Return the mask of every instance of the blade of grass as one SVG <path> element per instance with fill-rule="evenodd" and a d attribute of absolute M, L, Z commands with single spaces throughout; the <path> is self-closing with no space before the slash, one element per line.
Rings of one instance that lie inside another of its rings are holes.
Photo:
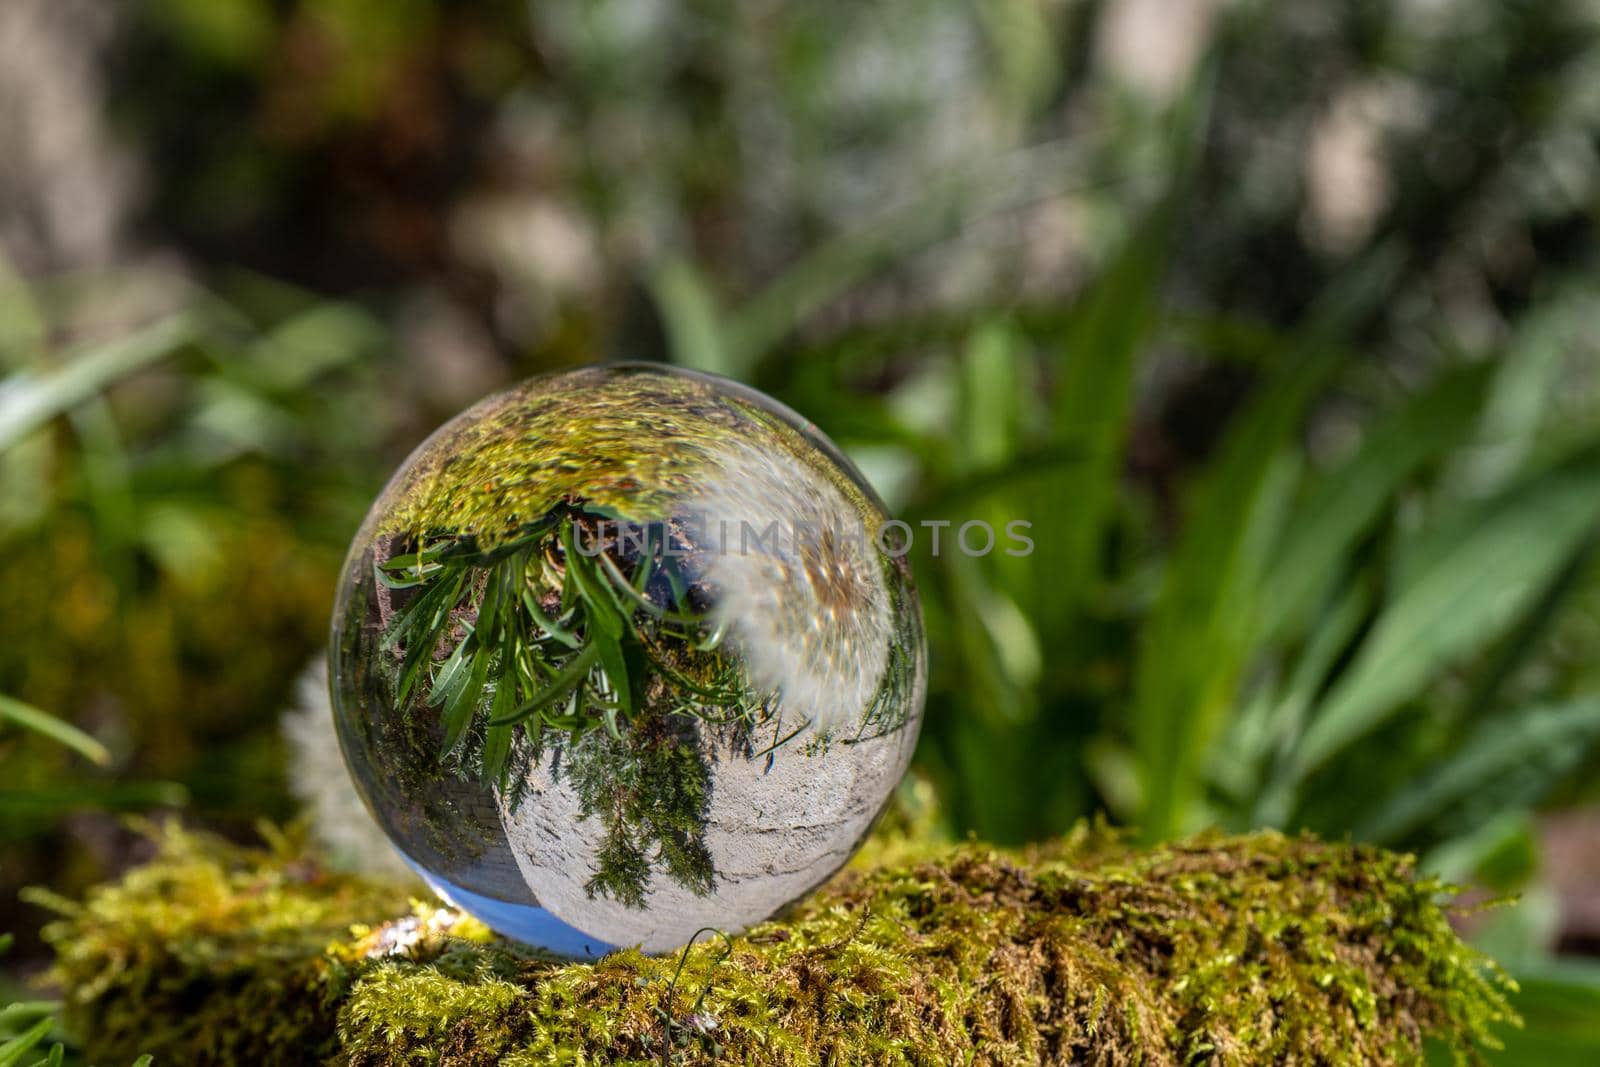
<path fill-rule="evenodd" d="M 1030 611 L 1044 634 L 1059 633 L 1080 608 L 1083 588 L 1096 575 L 1107 517 L 1116 500 L 1116 487 L 1122 471 L 1139 359 L 1156 326 L 1167 249 L 1176 214 L 1169 199 L 1132 232 L 1107 268 L 1082 296 L 1072 322 L 1054 346 L 1060 376 L 1054 392 L 1052 439 L 1076 457 L 1076 461 L 1040 470 L 1038 477 L 1025 481 L 1031 520 L 1041 535 L 1028 562 L 1032 574 L 1046 578 L 1028 583 Z"/>
<path fill-rule="evenodd" d="M 1202 772 L 1247 662 L 1264 587 L 1266 548 L 1288 490 L 1286 457 L 1311 403 L 1340 367 L 1342 351 L 1336 339 L 1380 299 L 1397 262 L 1387 249 L 1379 249 L 1349 271 L 1321 302 L 1297 346 L 1235 424 L 1188 496 L 1184 533 L 1169 562 L 1162 587 L 1136 654 L 1132 728 L 1146 783 L 1142 830 L 1149 840 L 1168 837 L 1185 827 L 1200 799 Z"/>
<path fill-rule="evenodd" d="M 0 693 L 0 719 L 11 721 L 26 729 L 51 739 L 77 752 L 98 765 L 107 767 L 111 762 L 111 754 L 103 744 L 85 732 L 57 717 L 12 697 Z"/>
<path fill-rule="evenodd" d="M 1600 1061 L 1600 966 L 1589 960 L 1561 959 L 1542 964 L 1517 967 L 1511 973 L 1519 987 L 1512 997 L 1512 1005 L 1525 1019 L 1525 1027 L 1504 1034 L 1505 1050 L 1486 1053 L 1488 1063 L 1508 1067 L 1590 1065 Z"/>
<path fill-rule="evenodd" d="M 1277 700 L 1269 704 L 1258 731 L 1248 738 L 1240 738 L 1236 754 L 1232 745 L 1216 755 L 1217 760 L 1239 758 L 1257 767 L 1270 782 L 1280 777 L 1282 765 L 1298 739 L 1309 714 L 1338 660 L 1348 653 L 1372 607 L 1375 595 L 1366 583 L 1351 583 L 1330 609 L 1320 617 Z M 1281 827 L 1290 813 L 1283 808 L 1291 798 L 1259 789 L 1263 781 L 1258 777 L 1254 806 L 1246 825 L 1251 827 L 1270 826 Z"/>
<path fill-rule="evenodd" d="M 1600 550 L 1600 529 L 1589 535 L 1561 568 L 1550 577 L 1540 595 L 1532 600 L 1513 629 L 1485 659 L 1485 665 L 1475 673 L 1471 695 L 1467 702 L 1464 720 L 1474 722 L 1484 717 L 1498 701 L 1502 690 L 1537 653 L 1543 640 L 1572 600 L 1585 590 L 1584 579 Z"/>
<path fill-rule="evenodd" d="M 1483 723 L 1455 755 L 1424 772 L 1417 782 L 1395 795 L 1369 816 L 1357 830 L 1356 837 L 1384 845 L 1399 842 L 1434 820 L 1445 819 L 1451 835 L 1468 832 L 1499 812 L 1534 806 L 1580 763 L 1600 735 L 1600 697 L 1591 697 L 1560 705 L 1519 710 Z"/>
<path fill-rule="evenodd" d="M 721 311 L 705 277 L 687 260 L 673 256 L 652 273 L 649 288 L 663 321 L 673 362 L 691 369 L 728 376 L 736 375 L 741 369 L 735 365 L 726 346 L 721 325 Z"/>
<path fill-rule="evenodd" d="M 1600 444 L 1585 449 L 1490 500 L 1471 507 L 1419 535 L 1404 553 L 1397 580 L 1398 594 L 1379 619 L 1350 670 L 1325 698 L 1295 751 L 1289 771 L 1289 785 L 1301 781 L 1349 743 L 1381 724 L 1446 666 L 1481 648 L 1507 631 L 1550 579 L 1580 548 L 1600 520 Z"/>
<path fill-rule="evenodd" d="M 567 572 L 583 602 L 587 620 L 600 632 L 619 639 L 624 629 L 624 620 L 613 595 L 597 572 L 593 559 L 582 554 L 578 549 L 573 525 L 569 523 L 562 528 L 562 538 Z"/>
<path fill-rule="evenodd" d="M 81 351 L 55 370 L 43 375 L 20 374 L 0 383 L 0 451 L 4 451 L 58 415 L 71 411 L 115 382 L 176 352 L 200 334 L 200 319 L 193 312 L 181 312 L 130 336 Z"/>
<path fill-rule="evenodd" d="M 1083 461 L 1056 468 L 1028 487 L 1029 517 L 1040 532 L 1026 572 L 1013 571 L 1013 581 L 1024 575 L 1028 585 L 1019 590 L 1041 634 L 1065 644 L 1074 643 L 1067 627 L 1080 615 L 1085 589 L 1098 577 L 1108 519 L 1117 500 L 1117 486 L 1123 470 L 1139 361 L 1162 321 L 1162 295 L 1169 252 L 1210 118 L 1214 83 L 1213 61 L 1208 61 L 1170 120 L 1165 147 L 1167 184 L 1161 195 L 1131 230 L 1104 269 L 1081 296 L 1066 327 L 1052 344 L 1057 379 L 1052 398 L 1051 440 L 1077 450 Z"/>
<path fill-rule="evenodd" d="M 15 816 L 30 815 L 51 815 L 72 811 L 132 811 L 157 807 L 182 807 L 190 801 L 189 792 L 180 782 L 155 782 L 95 783 L 58 787 L 34 787 L 24 790 L 0 791 L 0 812 Z"/>
<path fill-rule="evenodd" d="M 598 661 L 599 649 L 591 642 L 569 659 L 545 688 L 504 717 L 491 720 L 489 726 L 507 726 L 521 722 L 557 700 L 569 694 L 586 679 Z"/>
<path fill-rule="evenodd" d="M 41 1020 L 22 1033 L 0 1045 L 0 1067 L 15 1067 L 22 1062 L 23 1057 L 30 1054 L 48 1035 L 55 1025 L 54 1017 Z"/>
<path fill-rule="evenodd" d="M 443 753 L 452 753 L 464 736 L 479 706 L 493 659 L 492 653 L 480 644 L 475 631 L 462 644 L 472 644 L 470 671 L 463 672 L 465 680 L 451 695 L 445 703 L 442 716 L 444 727 Z"/>
<path fill-rule="evenodd" d="M 1301 622 L 1337 575 L 1353 546 L 1378 517 L 1387 501 L 1424 464 L 1444 454 L 1472 432 L 1492 369 L 1486 362 L 1451 371 L 1369 430 L 1355 456 L 1314 479 L 1296 509 L 1271 566 L 1267 583 L 1273 593 L 1263 606 L 1260 640 L 1271 641 Z"/>

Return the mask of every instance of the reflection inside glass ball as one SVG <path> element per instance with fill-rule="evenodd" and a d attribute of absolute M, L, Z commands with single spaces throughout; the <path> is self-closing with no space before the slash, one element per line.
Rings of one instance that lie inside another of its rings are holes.
<path fill-rule="evenodd" d="M 377 501 L 352 546 L 333 620 L 333 691 L 339 737 L 356 784 L 384 830 L 433 889 L 504 934 L 564 955 L 593 956 L 623 945 L 664 952 L 707 926 L 733 932 L 770 916 L 829 877 L 854 852 L 906 768 L 919 725 L 926 667 L 920 614 L 906 562 L 879 546 L 883 506 L 847 460 L 802 419 L 756 392 L 720 379 L 648 365 L 615 365 L 533 380 L 481 403 L 441 429 L 406 462 Z"/>

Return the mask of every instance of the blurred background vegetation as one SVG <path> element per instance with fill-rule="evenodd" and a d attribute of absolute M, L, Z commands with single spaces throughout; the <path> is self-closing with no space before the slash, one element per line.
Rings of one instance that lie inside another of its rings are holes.
<path fill-rule="evenodd" d="M 124 813 L 168 809 L 234 834 L 295 814 L 279 720 L 299 674 L 319 654 L 342 550 L 387 473 L 428 430 L 479 396 L 532 373 L 614 358 L 667 360 L 751 381 L 812 418 L 853 456 L 902 518 L 1033 522 L 1032 557 L 916 554 L 934 666 L 919 764 L 953 833 L 1021 843 L 1100 812 L 1154 840 L 1204 826 L 1301 828 L 1415 851 L 1432 870 L 1517 903 L 1464 922 L 1523 982 L 1528 1031 L 1512 1037 L 1505 1063 L 1600 1063 L 1600 344 L 1600 6 L 1588 0 L 886 0 L 455 0 L 4 0 L 0 23 L 0 926 L 16 932 L 18 973 L 38 964 L 40 912 L 14 900 L 28 883 L 72 892 L 139 857 Z"/>

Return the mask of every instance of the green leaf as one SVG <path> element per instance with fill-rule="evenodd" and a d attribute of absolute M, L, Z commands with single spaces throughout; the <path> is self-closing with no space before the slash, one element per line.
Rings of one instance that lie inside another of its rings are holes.
<path fill-rule="evenodd" d="M 1538 302 L 1515 322 L 1482 410 L 1478 434 L 1473 447 L 1459 451 L 1446 473 L 1444 482 L 1461 495 L 1481 496 L 1503 486 L 1522 469 L 1542 437 L 1560 418 L 1551 419 L 1563 382 L 1572 380 L 1568 366 L 1574 353 L 1582 350 L 1592 314 L 1593 295 L 1591 286 L 1581 279 L 1562 284 L 1555 293 Z"/>
<path fill-rule="evenodd" d="M 52 1017 L 41 1020 L 24 1032 L 0 1045 L 0 1067 L 13 1067 L 21 1062 L 23 1057 L 32 1051 L 47 1037 L 55 1022 Z"/>
<path fill-rule="evenodd" d="M 505 787 L 511 746 L 515 729 L 514 725 L 488 725 L 485 730 L 483 749 L 483 777 L 489 783 L 501 788 Z M 504 673 L 496 684 L 490 706 L 489 719 L 491 724 L 507 718 L 517 706 L 518 691 L 514 674 Z M 512 652 L 508 645 L 501 654 L 508 662 Z"/>
<path fill-rule="evenodd" d="M 1265 582 L 1272 592 L 1263 605 L 1261 640 L 1270 640 L 1303 619 L 1337 575 L 1359 538 L 1372 526 L 1388 500 L 1421 467 L 1464 440 L 1471 433 L 1491 374 L 1487 362 L 1451 371 L 1371 428 L 1354 456 L 1311 480 L 1310 489 L 1296 506 Z"/>
<path fill-rule="evenodd" d="M 474 642 L 468 636 L 458 644 L 435 676 L 429 696 L 429 703 L 434 706 L 441 706 L 447 703 L 459 692 L 470 672 L 467 668 Z"/>
<path fill-rule="evenodd" d="M 573 524 L 569 523 L 563 527 L 562 536 L 567 571 L 583 600 L 588 621 L 600 632 L 614 638 L 620 638 L 624 629 L 624 618 L 617 608 L 613 593 L 596 571 L 593 559 L 582 554 L 577 548 Z"/>
<path fill-rule="evenodd" d="M 1488 655 L 1483 657 L 1486 662 L 1474 671 L 1471 696 L 1466 703 L 1464 717 L 1471 722 L 1483 718 L 1499 701 L 1501 692 L 1521 670 L 1537 656 L 1548 631 L 1561 619 L 1570 601 L 1583 595 L 1586 590 L 1584 579 L 1600 550 L 1600 530 L 1591 533 L 1560 568 L 1550 575 L 1538 596 L 1531 598 L 1516 624 Z"/>
<path fill-rule="evenodd" d="M 491 720 L 490 726 L 511 725 L 520 722 L 570 693 L 586 679 L 598 660 L 599 653 L 595 644 L 591 642 L 569 659 L 560 669 L 554 678 L 545 688 L 504 717 Z"/>
<path fill-rule="evenodd" d="M 128 375 L 175 352 L 199 334 L 199 319 L 191 313 L 178 313 L 153 326 L 120 339 L 77 353 L 64 365 L 41 377 L 22 373 L 0 382 L 0 452 L 4 451 L 53 418 L 69 412 Z"/>
<path fill-rule="evenodd" d="M 531 557 L 531 549 L 522 549 L 508 556 L 493 567 L 486 582 L 475 625 L 480 641 L 489 646 L 496 644 L 503 627 L 514 625 L 514 608 L 517 602 L 519 590 L 526 586 L 526 576 Z"/>
<path fill-rule="evenodd" d="M 46 712 L 6 695 L 0 694 L 0 720 L 9 720 L 28 730 L 49 738 L 79 753 L 98 765 L 107 766 L 111 763 L 111 753 L 101 742 L 74 726 Z"/>
<path fill-rule="evenodd" d="M 732 360 L 725 344 L 720 324 L 721 313 L 707 280 L 690 262 L 678 257 L 668 259 L 650 278 L 650 290 L 662 318 L 673 360 L 678 365 L 701 371 L 728 376 L 737 375 L 741 370 Z"/>
<path fill-rule="evenodd" d="M 1509 1067 L 1587 1067 L 1600 1062 L 1600 966 L 1590 961 L 1564 960 L 1518 968 L 1511 972 L 1520 989 L 1511 998 L 1512 1006 L 1525 1018 L 1523 1029 L 1504 1033 L 1505 1050 L 1485 1053 L 1489 1063 Z"/>
<path fill-rule="evenodd" d="M 396 699 L 402 704 L 408 701 L 438 644 L 442 627 L 457 603 L 468 576 L 464 570 L 453 577 L 446 575 L 437 580 L 392 624 L 381 645 L 386 648 L 403 643 L 406 650 Z"/>
<path fill-rule="evenodd" d="M 1282 361 L 1275 376 L 1235 422 L 1213 460 L 1188 494 L 1185 531 L 1169 562 L 1165 579 L 1136 654 L 1132 729 L 1145 780 L 1145 806 L 1140 820 L 1147 838 L 1160 839 L 1180 831 L 1197 811 L 1203 769 L 1253 648 L 1260 604 L 1272 593 L 1263 582 L 1268 545 L 1275 539 L 1295 465 L 1290 450 L 1309 406 L 1342 363 L 1337 339 L 1381 299 L 1396 262 L 1382 247 L 1354 267 L 1323 297 L 1295 348 Z"/>
<path fill-rule="evenodd" d="M 619 639 L 602 632 L 593 635 L 591 639 L 597 650 L 599 663 L 624 712 L 632 719 L 634 708 L 634 697 L 631 684 Z"/>
<path fill-rule="evenodd" d="M 523 589 L 522 596 L 524 609 L 544 634 L 564 645 L 575 650 L 581 646 L 581 641 L 571 630 L 556 620 L 548 618 L 539 605 L 531 590 Z"/>
<path fill-rule="evenodd" d="M 465 673 L 465 681 L 451 695 L 445 703 L 443 714 L 444 731 L 443 752 L 450 753 L 459 744 L 479 707 L 493 658 L 492 652 L 479 643 L 475 632 L 466 640 L 473 644 L 470 672 Z"/>
<path fill-rule="evenodd" d="M 1507 630 L 1558 569 L 1579 549 L 1600 520 L 1600 447 L 1590 447 L 1491 500 L 1472 507 L 1418 536 L 1402 552 L 1395 599 L 1378 619 L 1352 666 L 1325 698 L 1295 752 L 1289 779 L 1299 782 L 1351 742 L 1381 724 L 1427 685 L 1437 672 L 1480 649 Z"/>
<path fill-rule="evenodd" d="M 61 1007 L 61 1002 L 53 1000 L 10 1003 L 0 1009 L 0 1029 L 9 1032 L 24 1023 L 33 1023 L 40 1018 L 54 1015 Z"/>
<path fill-rule="evenodd" d="M 69 811 L 119 811 L 182 806 L 188 803 L 189 793 L 181 783 L 156 781 L 152 782 L 132 782 L 82 783 L 51 788 L 38 786 L 14 790 L 0 790 L 0 812 L 16 816 L 53 815 Z"/>
<path fill-rule="evenodd" d="M 1284 757 L 1303 728 L 1306 719 L 1330 671 L 1349 648 L 1371 606 L 1372 594 L 1364 583 L 1351 583 L 1326 611 L 1317 617 L 1310 638 L 1296 659 L 1286 681 L 1276 691 L 1268 689 L 1240 715 L 1226 743 L 1213 752 L 1213 781 L 1231 773 L 1236 781 L 1248 774 L 1258 775 Z M 1268 793 L 1255 795 L 1255 806 L 1244 826 L 1281 826 L 1289 813 L 1281 808 L 1291 798 Z M 1236 797 L 1253 792 L 1262 784 L 1259 776 L 1235 789 Z"/>
<path fill-rule="evenodd" d="M 634 581 L 630 583 L 619 567 L 608 554 L 602 554 L 595 558 L 600 565 L 596 573 L 610 588 L 613 602 L 625 618 L 631 618 L 633 611 L 642 611 L 658 619 L 687 626 L 697 626 L 705 621 L 703 616 L 665 610 L 644 596 L 643 590 L 647 586 L 652 568 L 648 557 L 637 569 Z"/>
<path fill-rule="evenodd" d="M 1053 398 L 1052 438 L 1058 447 L 1069 449 L 1074 461 L 1040 469 L 1039 476 L 1028 483 L 1028 515 L 1039 534 L 1034 554 L 1026 560 L 1032 573 L 1050 578 L 1029 584 L 1031 611 L 1043 632 L 1057 632 L 1079 607 L 1084 585 L 1096 576 L 1108 516 L 1116 501 L 1116 489 L 1123 470 L 1139 359 L 1160 321 L 1159 299 L 1176 211 L 1166 201 L 1129 235 L 1110 263 L 1080 298 L 1068 328 L 1053 345 L 1060 374 Z"/>
<path fill-rule="evenodd" d="M 1501 811 L 1531 807 L 1578 766 L 1600 734 L 1600 696 L 1565 704 L 1521 710 L 1484 722 L 1455 755 L 1424 772 L 1417 781 L 1385 802 L 1355 832 L 1359 838 L 1380 843 L 1394 843 L 1436 820 L 1447 819 L 1450 834 L 1465 833 Z"/>

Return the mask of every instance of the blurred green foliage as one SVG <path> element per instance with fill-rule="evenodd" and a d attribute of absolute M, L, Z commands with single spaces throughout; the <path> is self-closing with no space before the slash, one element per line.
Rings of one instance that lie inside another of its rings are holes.
<path fill-rule="evenodd" d="M 852 454 L 908 521 L 1032 522 L 1033 556 L 916 553 L 934 662 L 920 765 L 936 780 L 953 829 L 1005 843 L 1044 837 L 1100 810 L 1158 840 L 1204 825 L 1302 827 L 1416 850 L 1449 876 L 1538 897 L 1540 807 L 1594 803 L 1600 714 L 1600 357 L 1586 331 L 1600 252 L 1600 21 L 1577 0 L 1403 4 L 1242 3 L 1197 26 L 1199 56 L 1169 96 L 1113 63 L 1116 5 L 1062 0 L 797 4 L 149 0 L 129 19 L 115 62 L 114 116 L 151 173 L 139 223 L 186 264 L 109 278 L 35 273 L 0 284 L 0 692 L 66 717 L 110 749 L 107 770 L 0 725 L 7 890 L 24 878 L 64 884 L 98 875 L 116 851 L 57 853 L 64 812 L 146 802 L 161 783 L 179 783 L 208 818 L 286 813 L 274 719 L 294 675 L 320 646 L 339 553 L 386 471 L 436 421 L 498 382 L 599 357 L 662 358 L 747 379 L 810 416 Z M 1529 973 L 1525 1063 L 1594 1045 L 1579 1007 L 1600 988 L 1590 971 L 1547 961 L 1548 922 L 1487 930 Z M 97 323 L 131 285 L 164 313 Z M 1346 202 L 1325 192 L 1318 160 L 1345 175 Z"/>

